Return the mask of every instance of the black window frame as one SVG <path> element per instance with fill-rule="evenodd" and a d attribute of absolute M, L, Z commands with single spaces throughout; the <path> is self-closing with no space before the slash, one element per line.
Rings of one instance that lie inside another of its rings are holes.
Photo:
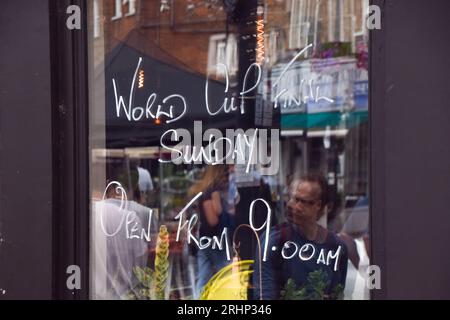
<path fill-rule="evenodd" d="M 9 15 L 16 14 L 17 21 L 12 18 L 0 32 L 14 33 L 14 37 L 3 37 L 11 47 L 6 57 L 17 72 L 9 80 L 0 73 L 0 105 L 14 106 L 20 96 L 26 94 L 27 101 L 35 101 L 35 108 L 26 109 L 22 106 L 1 108 L 0 121 L 34 117 L 37 124 L 51 127 L 51 137 L 43 131 L 38 133 L 18 123 L 16 127 L 8 126 L 0 138 L 0 205 L 2 221 L 0 227 L 0 288 L 7 291 L 1 298 L 89 299 L 90 217 L 89 173 L 89 93 L 87 11 L 88 0 L 34 0 L 32 5 L 24 0 L 5 0 Z M 443 272 L 450 261 L 450 253 L 446 248 L 450 235 L 445 228 L 450 222 L 448 215 L 448 178 L 449 170 L 445 170 L 450 162 L 450 150 L 445 144 L 430 150 L 429 143 L 438 143 L 450 135 L 450 125 L 441 125 L 450 115 L 448 92 L 441 89 L 448 83 L 448 41 L 438 41 L 448 28 L 450 20 L 441 18 L 450 8 L 450 2 L 435 0 L 434 6 L 426 7 L 427 3 L 421 0 L 373 0 L 369 3 L 380 6 L 382 13 L 382 30 L 370 30 L 369 53 L 369 110 L 371 263 L 381 267 L 381 290 L 372 290 L 372 299 L 413 298 L 450 298 L 447 284 L 450 274 Z M 29 173 L 27 184 L 40 196 L 26 199 L 20 191 L 3 183 L 14 183 L 19 165 L 23 172 Z M 82 14 L 82 29 L 69 31 L 66 27 L 67 9 L 71 4 L 80 6 Z M 66 285 L 68 265 L 78 265 L 81 269 L 81 290 L 70 291 Z M 21 233 L 23 222 L 34 224 L 46 231 L 46 235 L 30 232 L 25 239 Z M 17 151 L 18 147 L 38 151 L 33 144 L 48 153 L 38 153 L 29 162 Z M 431 238 L 415 237 L 413 231 L 424 225 L 433 227 Z M 420 115 L 424 102 L 422 95 L 432 97 L 433 105 L 428 106 L 433 113 L 426 117 Z M 430 38 L 434 39 L 435 52 L 415 48 Z M 26 93 L 19 88 L 4 86 L 9 82 L 16 84 L 20 80 L 30 88 Z M 26 267 L 16 265 L 28 258 L 36 266 Z M 421 28 L 411 36 L 418 22 L 417 17 L 423 17 Z M 35 59 L 22 59 L 32 54 L 43 64 L 36 66 Z M 397 128 L 391 124 L 397 119 L 403 120 Z M 432 86 L 426 79 L 432 79 L 441 86 Z M 428 170 L 425 175 L 420 170 L 425 162 Z M 420 260 L 422 252 L 427 252 L 428 260 Z M 424 219 L 424 211 L 427 207 L 433 209 Z M 421 181 L 416 181 L 411 175 L 420 174 Z M 33 28 L 40 28 L 43 32 L 29 32 Z M 22 145 L 15 146 L 5 141 L 14 141 Z M 30 250 L 38 251 L 39 255 L 29 255 Z M 424 90 L 420 96 L 409 93 Z M 426 61 L 427 68 L 416 65 Z M 397 210 L 406 204 L 409 210 Z M 1 90 L 5 87 L 11 88 L 8 93 Z M 19 40 L 30 42 L 26 47 Z M 423 155 L 421 148 L 427 149 L 428 153 Z M 400 68 L 393 68 L 400 63 L 405 64 Z M 39 72 L 39 76 L 33 77 L 32 72 Z M 417 191 L 421 192 L 419 197 L 414 196 Z M 393 193 L 386 194 L 386 187 Z M 35 286 L 29 290 L 30 282 Z M 441 241 L 432 242 L 435 237 Z M 18 60 L 11 59 L 15 54 Z"/>
<path fill-rule="evenodd" d="M 55 206 L 54 211 L 54 233 L 59 238 L 54 242 L 56 274 L 54 290 L 56 298 L 65 299 L 89 299 L 89 275 L 90 239 L 89 152 L 88 142 L 89 132 L 88 105 L 89 101 L 88 82 L 89 78 L 88 63 L 88 25 L 87 20 L 88 4 L 86 0 L 50 0 L 53 24 L 52 31 L 53 44 L 52 49 L 52 84 L 54 117 L 52 121 L 55 134 L 53 142 L 60 152 L 54 152 L 54 167 L 58 172 L 54 185 Z M 372 159 L 381 156 L 374 152 L 373 147 L 378 146 L 380 135 L 374 136 L 373 120 L 383 116 L 373 112 L 372 105 L 378 103 L 381 96 L 372 95 L 383 82 L 382 77 L 373 75 L 373 70 L 383 70 L 383 60 L 373 58 L 373 48 L 378 48 L 378 53 L 382 51 L 384 38 L 382 30 L 369 30 L 369 57 L 370 61 L 369 72 L 369 146 L 370 150 L 369 179 L 370 208 L 369 208 L 371 239 L 370 243 L 371 263 L 384 268 L 384 253 L 382 245 L 375 245 L 384 239 L 383 228 L 383 193 L 375 190 L 374 182 L 378 187 L 383 185 L 382 175 L 374 176 L 373 171 L 381 172 L 384 168 L 380 160 L 375 168 Z M 65 10 L 70 5 L 79 5 L 82 13 L 82 30 L 71 31 L 58 27 L 65 24 L 66 18 Z M 81 267 L 82 273 L 82 281 L 81 290 L 76 290 L 73 295 L 66 287 L 65 281 L 67 277 L 66 268 L 73 263 Z M 371 298 L 383 298 L 383 290 L 371 290 Z M 378 4 L 383 10 L 384 0 L 371 0 L 369 4 Z M 375 217 L 372 212 L 378 212 Z M 374 199 L 379 199 L 377 203 Z"/>
<path fill-rule="evenodd" d="M 90 222 L 89 169 L 89 104 L 88 87 L 89 83 L 88 68 L 88 38 L 87 9 L 88 2 L 84 0 L 50 0 L 52 92 L 52 115 L 53 145 L 55 149 L 53 156 L 53 168 L 55 172 L 53 186 L 54 205 L 53 210 L 53 250 L 54 280 L 53 295 L 55 299 L 71 299 L 84 300 L 89 299 L 89 275 L 90 271 L 89 262 Z M 77 5 L 81 10 L 81 30 L 69 30 L 66 26 L 67 15 L 66 10 L 71 5 Z M 77 290 L 68 290 L 66 282 L 69 275 L 65 272 L 70 265 L 80 266 L 81 276 L 81 288 Z"/>

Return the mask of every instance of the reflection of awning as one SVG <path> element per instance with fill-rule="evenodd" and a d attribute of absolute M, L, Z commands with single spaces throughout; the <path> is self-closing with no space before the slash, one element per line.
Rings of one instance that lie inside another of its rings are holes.
<path fill-rule="evenodd" d="M 333 112 L 311 113 L 305 113 L 283 114 L 281 116 L 281 129 L 301 129 L 324 128 L 328 126 L 332 127 L 338 127 L 344 125 L 345 128 L 352 128 L 368 120 L 368 111 L 355 111 L 350 113 Z"/>
<path fill-rule="evenodd" d="M 205 88 L 206 76 L 192 71 L 165 52 L 155 46 L 149 47 L 150 41 L 142 34 L 133 31 L 126 42 L 121 42 L 106 56 L 104 74 L 105 80 L 105 115 L 99 114 L 93 122 L 106 123 L 106 148 L 111 149 L 119 149 L 128 147 L 159 146 L 161 135 L 169 129 L 183 128 L 189 130 L 192 135 L 194 121 L 202 120 L 203 131 L 213 128 L 223 130 L 240 126 L 243 118 L 239 113 L 229 114 L 221 113 L 213 117 L 208 114 L 205 105 Z M 183 118 L 168 124 L 164 119 L 158 124 L 145 112 L 139 121 L 127 120 L 124 110 L 128 105 L 132 91 L 133 99 L 132 107 L 146 108 L 152 93 L 156 95 L 152 105 L 152 112 L 155 113 L 159 105 L 163 105 L 162 111 L 169 113 L 171 103 L 174 105 L 174 113 L 178 116 L 183 105 L 178 97 L 164 103 L 163 99 L 177 93 L 186 100 L 187 110 Z M 225 84 L 211 79 L 209 83 L 209 102 L 216 108 L 222 104 L 224 99 Z M 135 80 L 135 86 L 130 89 L 138 65 L 144 71 L 142 76 L 143 86 L 138 87 L 138 80 Z M 117 104 L 115 87 L 112 81 L 114 78 L 117 89 L 117 97 L 122 96 L 125 107 L 120 109 L 120 117 L 117 116 L 116 104 Z M 136 49 L 137 44 L 141 43 L 145 50 Z M 96 80 L 104 75 L 100 71 Z M 137 64 L 142 57 L 141 65 Z"/>
<path fill-rule="evenodd" d="M 106 147 L 111 148 L 118 148 L 142 146 L 159 146 L 161 135 L 169 129 L 184 128 L 192 131 L 194 120 L 203 120 L 203 129 L 227 127 L 233 128 L 235 120 L 225 114 L 221 114 L 214 117 L 214 122 L 208 114 L 204 105 L 205 76 L 189 72 L 176 65 L 170 65 L 143 54 L 122 42 L 108 57 L 114 61 L 109 61 L 105 69 L 106 133 Z M 175 105 L 175 114 L 182 109 L 181 99 L 174 99 L 164 104 L 163 99 L 177 93 L 185 99 L 187 106 L 186 114 L 179 120 L 172 123 L 166 123 L 156 124 L 152 118 L 147 117 L 146 111 L 138 122 L 128 120 L 122 107 L 120 117 L 116 113 L 116 93 L 111 79 L 115 79 L 117 86 L 117 95 L 123 96 L 125 106 L 128 106 L 131 89 L 130 88 L 140 58 L 142 58 L 140 69 L 145 71 L 145 79 L 142 89 L 136 85 L 133 89 L 133 107 L 145 108 L 152 94 L 155 94 L 153 113 L 159 105 L 164 105 L 163 112 L 168 112 L 171 104 Z M 214 81 L 210 81 L 209 91 L 211 104 L 218 105 L 225 89 L 224 84 Z"/>

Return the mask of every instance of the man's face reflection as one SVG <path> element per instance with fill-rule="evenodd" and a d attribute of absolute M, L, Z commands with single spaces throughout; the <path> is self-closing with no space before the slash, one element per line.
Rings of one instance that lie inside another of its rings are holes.
<path fill-rule="evenodd" d="M 317 183 L 313 182 L 301 181 L 301 182 L 293 185 L 290 195 L 290 199 L 287 204 L 287 219 L 292 222 L 296 224 L 307 221 L 316 221 L 319 217 L 319 215 L 321 208 L 320 192 L 321 193 L 320 187 Z"/>

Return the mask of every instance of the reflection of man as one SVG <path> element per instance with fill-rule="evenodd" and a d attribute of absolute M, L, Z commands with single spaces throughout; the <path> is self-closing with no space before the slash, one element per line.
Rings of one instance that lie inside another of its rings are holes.
<path fill-rule="evenodd" d="M 147 260 L 147 242 L 139 237 L 128 238 L 131 227 L 127 225 L 127 220 L 132 222 L 131 225 L 135 230 L 142 230 L 142 225 L 139 218 L 134 211 L 129 210 L 127 203 L 122 203 L 123 200 L 115 198 L 120 195 L 120 190 L 124 194 L 125 190 L 117 187 L 118 183 L 105 190 L 105 199 L 98 201 L 93 201 L 93 227 L 92 231 L 93 241 L 93 259 L 92 263 L 93 277 L 93 295 L 94 299 L 123 299 L 137 284 L 137 280 L 133 274 L 133 267 L 138 266 L 142 268 L 146 266 Z"/>
<path fill-rule="evenodd" d="M 323 176 L 316 174 L 308 174 L 298 180 L 294 180 L 291 185 L 290 198 L 287 207 L 287 222 L 274 227 L 271 231 L 269 238 L 267 260 L 261 261 L 257 252 L 253 282 L 256 289 L 255 299 L 261 298 L 261 286 L 263 299 L 334 299 L 341 298 L 345 283 L 347 268 L 347 251 L 343 242 L 333 233 L 318 225 L 317 220 L 323 215 L 327 200 L 327 183 Z M 266 239 L 262 239 L 262 249 Z"/>
<path fill-rule="evenodd" d="M 147 169 L 137 166 L 138 176 L 138 186 L 140 194 L 139 197 L 140 204 L 147 205 L 148 198 L 149 194 L 154 188 L 152 180 L 150 173 Z"/>

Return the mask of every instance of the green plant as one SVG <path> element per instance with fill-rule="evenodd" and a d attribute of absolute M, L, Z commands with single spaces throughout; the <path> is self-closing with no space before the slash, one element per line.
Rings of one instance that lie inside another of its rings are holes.
<path fill-rule="evenodd" d="M 305 284 L 298 289 L 295 282 L 292 278 L 288 279 L 286 284 L 284 288 L 281 292 L 281 300 L 322 300 L 329 299 L 338 300 L 343 299 L 343 286 L 339 284 L 333 289 L 331 294 L 327 295 L 325 291 L 327 287 L 327 276 L 324 270 L 316 270 L 308 274 L 307 280 Z"/>
<path fill-rule="evenodd" d="M 155 291 L 156 299 L 160 300 L 164 299 L 165 290 L 167 281 L 169 264 L 168 260 L 169 250 L 169 235 L 166 226 L 162 225 L 159 234 L 157 242 L 155 262 L 155 270 L 154 274 L 155 282 Z"/>
<path fill-rule="evenodd" d="M 165 298 L 165 294 L 167 283 L 169 264 L 168 260 L 169 252 L 169 235 L 166 225 L 161 225 L 159 233 L 156 248 L 155 267 L 155 271 L 148 267 L 142 268 L 136 265 L 133 269 L 133 273 L 138 281 L 137 285 L 125 295 L 124 299 L 131 300 L 162 300 Z"/>

